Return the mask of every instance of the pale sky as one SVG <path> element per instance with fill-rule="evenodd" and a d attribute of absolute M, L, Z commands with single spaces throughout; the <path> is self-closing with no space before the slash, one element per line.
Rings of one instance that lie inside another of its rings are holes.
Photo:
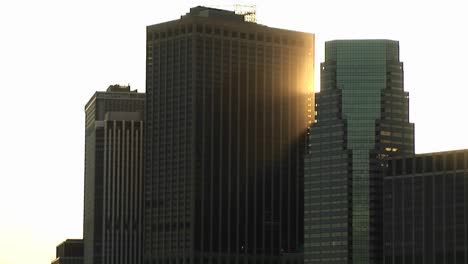
<path fill-rule="evenodd" d="M 256 4 L 258 22 L 267 26 L 316 33 L 316 69 L 323 58 L 324 41 L 333 39 L 382 38 L 400 41 L 401 60 L 405 66 L 405 90 L 410 92 L 410 118 L 416 128 L 416 149 L 417 153 L 468 148 L 467 89 L 468 37 L 466 27 L 468 20 L 464 1 L 401 1 L 299 0 L 279 1 L 192 1 L 172 0 L 168 1 L 72 0 L 1 0 L 0 5 L 0 83 L 2 90 L 0 101 L 1 128 L 0 133 L 0 264 L 28 264 L 49 263 L 55 256 L 55 246 L 67 238 L 82 238 L 82 228 L 84 156 L 84 105 L 96 90 L 103 91 L 111 84 L 128 84 L 143 92 L 145 80 L 145 26 L 179 18 L 196 5 L 218 5 L 227 7 L 235 2 Z"/>

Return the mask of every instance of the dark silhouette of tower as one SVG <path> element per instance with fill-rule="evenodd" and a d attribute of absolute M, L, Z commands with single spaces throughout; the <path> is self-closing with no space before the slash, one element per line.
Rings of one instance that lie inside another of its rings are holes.
<path fill-rule="evenodd" d="M 147 53 L 146 62 L 147 76 L 145 176 L 145 227 L 144 247 L 145 263 L 260 263 L 278 263 L 284 259 L 291 263 L 302 263 L 303 239 L 303 160 L 306 149 L 307 126 L 313 119 L 313 101 L 314 35 L 269 27 L 245 21 L 243 16 L 228 11 L 196 6 L 180 19 L 147 27 Z"/>
<path fill-rule="evenodd" d="M 312 126 L 310 133 L 310 151 L 306 158 L 305 183 L 305 263 L 382 263 L 382 198 L 383 170 L 386 166 L 389 157 L 405 154 L 414 154 L 414 125 L 409 122 L 409 103 L 408 94 L 403 87 L 403 63 L 399 61 L 399 45 L 397 41 L 383 40 L 339 40 L 326 42 L 325 49 L 325 61 L 321 65 L 321 90 L 316 96 L 317 123 Z"/>
<path fill-rule="evenodd" d="M 134 264 L 141 263 L 142 234 L 143 186 L 143 120 L 145 95 L 136 91 L 131 91 L 129 86 L 112 85 L 104 92 L 96 92 L 86 105 L 85 156 L 84 215 L 83 239 L 84 243 L 84 264 L 90 264 L 123 263 Z"/>

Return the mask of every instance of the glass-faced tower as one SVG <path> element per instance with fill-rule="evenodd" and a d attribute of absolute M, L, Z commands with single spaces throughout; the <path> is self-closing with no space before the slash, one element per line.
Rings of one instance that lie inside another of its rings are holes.
<path fill-rule="evenodd" d="M 310 130 L 309 152 L 306 158 L 305 173 L 305 263 L 382 263 L 382 170 L 386 165 L 387 158 L 391 156 L 414 153 L 414 125 L 409 122 L 409 104 L 408 93 L 403 90 L 403 63 L 399 61 L 399 45 L 397 41 L 383 40 L 335 40 L 325 44 L 325 61 L 321 65 L 321 92 L 316 94 L 316 102 L 317 120 Z"/>

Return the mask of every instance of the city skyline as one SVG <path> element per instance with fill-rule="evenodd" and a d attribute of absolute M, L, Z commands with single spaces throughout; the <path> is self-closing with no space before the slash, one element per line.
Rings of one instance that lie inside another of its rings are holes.
<path fill-rule="evenodd" d="M 149 3 L 129 4 L 104 2 L 94 5 L 89 2 L 66 4 L 47 1 L 40 3 L 19 1 L 11 4 L 2 3 L 1 29 L 3 42 L 0 50 L 2 79 L 6 93 L 2 97 L 1 110 L 9 129 L 3 129 L 2 134 L 0 208 L 3 217 L 0 221 L 0 263 L 15 263 L 23 248 L 29 248 L 30 260 L 21 259 L 21 263 L 49 261 L 53 258 L 55 245 L 66 238 L 80 238 L 82 225 L 84 137 L 84 119 L 83 104 L 91 94 L 114 83 L 131 84 L 133 89 L 144 92 L 144 32 L 147 25 L 177 19 L 191 7 L 209 2 L 190 1 L 176 2 L 165 10 Z M 353 4 L 335 1 L 335 5 L 342 4 L 344 10 L 354 11 L 356 15 L 333 10 L 330 4 L 314 6 L 292 2 L 287 6 L 271 3 L 269 7 L 263 2 L 257 2 L 259 23 L 270 26 L 316 33 L 316 63 L 323 61 L 323 44 L 324 40 L 359 38 L 385 38 L 399 40 L 402 53 L 401 58 L 405 63 L 405 90 L 410 91 L 410 118 L 416 127 L 416 153 L 468 148 L 466 137 L 468 129 L 464 117 L 463 100 L 466 96 L 461 64 L 468 56 L 464 50 L 466 39 L 455 33 L 468 21 L 460 15 L 462 8 L 455 1 L 448 4 L 426 3 L 423 11 L 418 12 L 418 5 L 407 6 L 400 12 L 394 7 L 385 7 L 402 21 L 393 26 L 382 21 L 388 16 L 379 7 L 369 2 L 358 1 Z M 337 14 L 344 23 L 322 26 L 314 17 L 325 19 L 325 14 Z M 385 31 L 379 32 L 365 21 L 385 24 Z M 417 12 L 419 21 L 415 22 L 412 12 Z M 365 4 L 361 11 L 356 9 Z M 23 10 L 23 4 L 30 7 Z M 37 243 L 42 246 L 33 248 Z M 318 86 L 316 73 L 316 91 Z"/>

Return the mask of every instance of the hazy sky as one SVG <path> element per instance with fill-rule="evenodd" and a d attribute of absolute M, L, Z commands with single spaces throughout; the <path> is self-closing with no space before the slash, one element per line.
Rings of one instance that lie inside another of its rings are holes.
<path fill-rule="evenodd" d="M 55 257 L 55 246 L 66 238 L 82 238 L 84 139 L 84 105 L 96 90 L 105 90 L 111 83 L 130 84 L 134 88 L 144 92 L 145 74 L 145 35 L 146 25 L 177 19 L 194 5 L 230 5 L 235 1 L 120 1 L 80 0 L 1 0 L 0 5 L 0 83 L 2 90 L 0 101 L 1 126 L 0 137 L 0 264 L 25 264 L 48 263 Z M 323 58 L 325 40 L 352 38 L 386 38 L 400 41 L 401 58 L 405 66 L 405 88 L 410 94 L 410 120 L 416 124 L 416 152 L 424 152 L 468 148 L 467 89 L 468 36 L 466 30 L 468 20 L 464 1 L 376 1 L 303 0 L 275 1 L 249 1 L 257 6 L 257 15 L 259 23 L 274 27 L 316 33 L 316 69 Z"/>

